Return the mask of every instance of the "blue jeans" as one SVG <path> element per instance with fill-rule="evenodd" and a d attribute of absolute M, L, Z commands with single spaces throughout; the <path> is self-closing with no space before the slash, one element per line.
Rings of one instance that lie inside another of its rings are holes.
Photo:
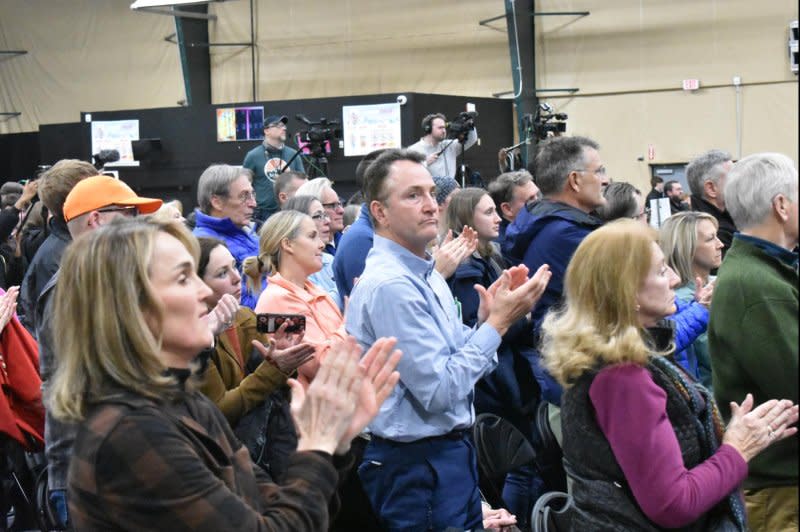
<path fill-rule="evenodd" d="M 54 512 L 57 517 L 61 526 L 66 528 L 69 524 L 68 510 L 66 498 L 66 490 L 51 490 L 48 497 Z"/>
<path fill-rule="evenodd" d="M 528 464 L 509 472 L 506 476 L 502 494 L 503 501 L 507 503 L 507 510 L 517 516 L 517 526 L 523 528 L 527 526 L 533 506 L 538 498 L 547 490 L 542 479 L 533 464 Z"/>
<path fill-rule="evenodd" d="M 462 529 L 479 528 L 482 524 L 482 514 L 478 484 L 476 454 L 474 446 L 466 434 L 456 439 L 439 438 L 403 443 L 374 438 L 367 447 L 358 472 L 370 501 L 384 528 L 392 532 L 442 530 L 451 527 Z"/>

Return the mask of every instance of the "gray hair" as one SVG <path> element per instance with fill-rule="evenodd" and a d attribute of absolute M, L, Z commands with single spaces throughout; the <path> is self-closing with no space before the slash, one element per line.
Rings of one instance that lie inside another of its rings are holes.
<path fill-rule="evenodd" d="M 636 187 L 629 183 L 625 182 L 613 182 L 608 185 L 603 192 L 606 202 L 604 205 L 599 206 L 596 210 L 599 217 L 606 222 L 622 218 L 637 218 L 639 211 L 637 196 L 641 196 L 641 192 Z"/>
<path fill-rule="evenodd" d="M 506 172 L 501 174 L 494 180 L 488 184 L 487 189 L 495 204 L 498 211 L 502 203 L 512 202 L 515 188 L 525 185 L 529 182 L 533 181 L 531 174 L 526 170 L 520 170 L 518 171 Z"/>
<path fill-rule="evenodd" d="M 311 206 L 314 201 L 320 201 L 317 197 L 309 195 L 295 195 L 286 202 L 281 210 L 292 210 L 300 212 L 304 214 L 311 214 L 310 210 Z"/>
<path fill-rule="evenodd" d="M 599 145 L 594 141 L 585 137 L 575 136 L 573 137 L 552 137 L 540 143 L 535 161 L 534 181 L 539 188 L 543 196 L 550 196 L 555 195 L 563 191 L 569 175 L 573 170 L 580 169 L 585 163 L 585 148 L 599 150 Z"/>
<path fill-rule="evenodd" d="M 331 181 L 325 177 L 319 177 L 310 180 L 299 187 L 296 192 L 296 195 L 308 195 L 313 196 L 320 201 L 321 201 L 322 192 L 327 188 L 333 189 Z"/>
<path fill-rule="evenodd" d="M 734 164 L 728 175 L 724 190 L 727 209 L 737 227 L 742 230 L 756 226 L 765 221 L 772 209 L 772 202 L 778 194 L 783 194 L 792 202 L 798 201 L 798 173 L 792 160 L 787 155 L 776 153 L 758 153 L 746 157 Z"/>
<path fill-rule="evenodd" d="M 211 200 L 213 196 L 227 197 L 228 196 L 231 183 L 240 177 L 245 175 L 252 183 L 253 179 L 253 175 L 252 171 L 246 168 L 224 164 L 216 164 L 208 167 L 201 175 L 198 181 L 197 190 L 197 201 L 201 211 L 205 214 L 210 214 L 212 207 Z"/>
<path fill-rule="evenodd" d="M 703 186 L 706 180 L 716 184 L 724 172 L 722 165 L 727 162 L 732 160 L 731 154 L 722 150 L 716 149 L 712 149 L 702 154 L 690 161 L 686 167 L 686 177 L 691 193 L 696 196 L 703 197 Z"/>

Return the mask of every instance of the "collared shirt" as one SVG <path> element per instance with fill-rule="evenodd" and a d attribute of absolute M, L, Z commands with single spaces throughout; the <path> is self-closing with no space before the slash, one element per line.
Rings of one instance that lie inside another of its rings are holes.
<path fill-rule="evenodd" d="M 334 259 L 333 255 L 323 251 L 322 258 L 322 267 L 320 271 L 309 276 L 308 278 L 312 283 L 326 292 L 336 303 L 340 310 L 343 308 L 342 299 L 339 295 L 336 283 L 334 279 L 333 270 L 332 266 Z"/>
<path fill-rule="evenodd" d="M 364 272 L 352 293 L 346 317 L 346 328 L 365 350 L 380 337 L 394 336 L 403 355 L 398 366 L 400 381 L 368 428 L 370 432 L 383 438 L 404 442 L 445 434 L 455 429 L 465 429 L 474 423 L 472 397 L 475 383 L 497 366 L 496 350 L 501 342 L 501 336 L 487 323 L 474 330 L 462 324 L 452 295 L 444 279 L 434 268 L 433 259 L 421 259 L 399 244 L 375 234 L 373 247 L 368 256 Z"/>
<path fill-rule="evenodd" d="M 332 342 L 344 338 L 344 326 L 342 314 L 333 299 L 324 291 L 307 279 L 302 289 L 277 273 L 270 277 L 266 290 L 260 294 L 255 310 L 258 313 L 279 313 L 300 314 L 306 316 L 306 327 L 303 341 L 315 346 L 316 353 L 314 358 L 299 368 L 300 380 L 303 384 L 308 384 L 316 374 L 321 359 L 327 352 Z"/>
<path fill-rule="evenodd" d="M 408 147 L 409 150 L 416 151 L 426 156 L 443 151 L 438 159 L 429 165 L 424 163 L 433 177 L 450 177 L 455 178 L 457 169 L 456 162 L 457 157 L 464 151 L 468 149 L 476 143 L 478 138 L 477 132 L 474 127 L 468 134 L 463 145 L 463 151 L 460 142 L 451 139 L 447 139 L 437 144 L 431 144 L 426 141 L 424 137 L 414 144 Z"/>
<path fill-rule="evenodd" d="M 798 261 L 799 257 L 797 253 L 786 249 L 774 243 L 767 240 L 737 232 L 734 237 L 756 246 L 767 254 L 796 269 L 798 268 Z"/>

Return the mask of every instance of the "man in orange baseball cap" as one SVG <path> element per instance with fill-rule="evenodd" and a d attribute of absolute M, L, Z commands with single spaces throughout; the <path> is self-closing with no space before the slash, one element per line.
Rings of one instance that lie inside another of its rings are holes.
<path fill-rule="evenodd" d="M 162 204 L 162 200 L 158 199 L 140 197 L 127 185 L 121 180 L 106 175 L 97 175 L 83 180 L 76 184 L 67 196 L 63 206 L 63 215 L 73 239 L 87 231 L 102 225 L 117 216 L 135 216 L 139 214 L 147 214 L 155 212 Z"/>

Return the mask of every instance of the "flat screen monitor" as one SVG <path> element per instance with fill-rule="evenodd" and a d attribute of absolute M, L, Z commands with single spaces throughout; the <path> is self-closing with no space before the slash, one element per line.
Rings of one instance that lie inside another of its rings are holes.
<path fill-rule="evenodd" d="M 131 143 L 133 158 L 135 161 L 146 162 L 144 161 L 151 162 L 160 160 L 163 153 L 161 139 L 159 138 L 145 138 L 147 139 L 132 140 Z"/>
<path fill-rule="evenodd" d="M 216 111 L 217 123 L 217 141 L 222 142 L 256 140 L 263 140 L 264 136 L 263 130 L 264 122 L 264 110 L 263 106 L 250 106 L 245 107 L 218 108 Z"/>

